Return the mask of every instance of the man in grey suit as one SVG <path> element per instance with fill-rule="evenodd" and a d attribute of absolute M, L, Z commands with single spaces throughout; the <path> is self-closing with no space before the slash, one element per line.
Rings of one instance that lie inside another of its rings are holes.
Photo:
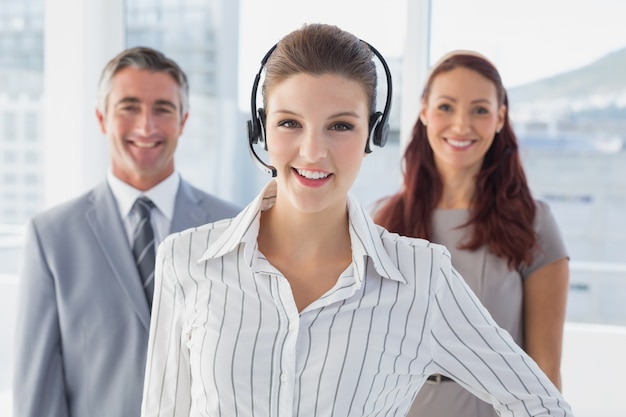
<path fill-rule="evenodd" d="M 133 48 L 123 52 L 108 63 L 101 76 L 96 114 L 99 124 L 110 144 L 110 168 L 105 182 L 80 197 L 35 216 L 27 227 L 20 281 L 20 299 L 18 305 L 13 407 L 15 417 L 139 417 L 149 330 L 152 276 L 144 277 L 138 270 L 139 261 L 131 249 L 137 241 L 139 225 L 150 225 L 150 238 L 143 254 L 154 253 L 154 244 L 170 233 L 236 215 L 240 208 L 200 191 L 181 179 L 174 167 L 174 152 L 188 116 L 188 80 L 177 64 L 157 51 L 147 48 Z M 147 223 L 135 206 L 135 200 L 142 196 L 149 198 Z"/>

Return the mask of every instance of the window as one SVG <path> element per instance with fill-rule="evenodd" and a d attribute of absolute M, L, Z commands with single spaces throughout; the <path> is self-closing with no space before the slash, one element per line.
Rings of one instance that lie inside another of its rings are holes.
<path fill-rule="evenodd" d="M 5 151 L 2 157 L 3 162 L 6 164 L 11 165 L 16 163 L 17 159 L 17 155 L 15 151 Z"/>
<path fill-rule="evenodd" d="M 39 154 L 38 152 L 30 151 L 26 151 L 24 155 L 24 159 L 25 165 L 33 165 L 38 163 L 39 161 Z"/>
<path fill-rule="evenodd" d="M 6 142 L 14 142 L 17 138 L 17 123 L 16 116 L 15 112 L 9 111 L 5 111 L 3 117 L 4 127 L 3 136 Z"/>
<path fill-rule="evenodd" d="M 39 124 L 40 118 L 40 114 L 33 112 L 27 112 L 24 116 L 24 138 L 26 142 L 35 142 L 40 137 Z"/>
<path fill-rule="evenodd" d="M 27 185 L 35 185 L 39 183 L 40 178 L 38 174 L 30 173 L 24 175 L 24 183 Z"/>
<path fill-rule="evenodd" d="M 27 0 L 17 3 L 10 0 L 0 0 L 0 22 L 4 22 L 3 29 L 0 34 L 0 149 L 4 150 L 0 158 L 10 172 L 11 179 L 22 168 L 22 164 L 33 160 L 32 156 L 25 156 L 27 151 L 17 144 L 29 141 L 35 147 L 42 147 L 38 123 L 41 116 L 41 100 L 43 88 L 43 0 Z M 11 207 L 11 210 L 4 210 L 11 215 L 6 218 L 0 212 L 0 225 L 9 222 L 24 222 L 28 217 L 17 200 L 2 198 L 3 207 Z M 0 186 L 11 183 L 0 177 Z M 12 143 L 11 147 L 7 148 L 8 143 Z M 28 25 L 24 22 L 35 22 Z M 40 22 L 38 26 L 33 23 Z"/>
<path fill-rule="evenodd" d="M 0 196 L 0 315 L 3 319 L 0 323 L 0 415 L 11 415 L 9 406 L 12 369 L 12 350 L 14 314 L 17 295 L 17 278 L 18 260 L 21 254 L 19 240 L 21 232 L 20 227 L 33 212 L 33 206 L 37 210 L 41 209 L 42 199 L 38 197 L 31 208 L 24 207 L 20 197 L 24 187 L 18 187 L 17 183 L 22 171 L 25 151 L 19 144 L 28 140 L 32 146 L 41 147 L 41 139 L 34 120 L 40 117 L 40 105 L 43 79 L 43 0 L 0 0 L 0 147 L 2 151 L 0 155 L 0 187 L 3 191 Z M 41 189 L 37 188 L 36 193 L 41 195 Z M 29 116 L 23 119 L 25 110 Z M 22 125 L 22 119 L 26 125 Z"/>
<path fill-rule="evenodd" d="M 17 179 L 17 175 L 13 172 L 8 172 L 3 174 L 3 181 L 5 185 L 13 185 L 15 184 Z"/>

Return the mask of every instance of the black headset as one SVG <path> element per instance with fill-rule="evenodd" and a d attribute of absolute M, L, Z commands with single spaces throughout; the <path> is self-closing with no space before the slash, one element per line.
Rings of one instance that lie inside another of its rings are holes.
<path fill-rule="evenodd" d="M 267 142 L 265 138 L 265 112 L 263 108 L 257 108 L 257 92 L 262 73 L 269 58 L 278 45 L 277 43 L 267 52 L 261 61 L 261 66 L 254 80 L 251 96 L 251 119 L 247 123 L 249 143 L 249 148 L 251 156 L 257 164 L 259 168 L 273 177 L 276 177 L 277 172 L 276 168 L 263 162 L 254 149 L 254 145 L 258 143 L 262 143 L 265 150 L 267 150 Z M 366 42 L 361 40 L 380 61 L 385 71 L 387 87 L 387 95 L 383 112 L 377 111 L 370 115 L 369 124 L 369 137 L 366 145 L 365 152 L 370 154 L 371 150 L 370 142 L 379 147 L 383 147 L 387 141 L 389 133 L 389 124 L 388 120 L 391 107 L 392 91 L 392 79 L 391 72 L 385 59 L 373 46 Z"/>

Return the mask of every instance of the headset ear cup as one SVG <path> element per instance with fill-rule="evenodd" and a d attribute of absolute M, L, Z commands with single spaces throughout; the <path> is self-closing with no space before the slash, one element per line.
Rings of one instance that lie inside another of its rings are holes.
<path fill-rule="evenodd" d="M 382 112 L 376 112 L 370 115 L 369 124 L 369 133 L 368 140 L 366 144 L 365 152 L 368 153 L 372 152 L 371 144 L 377 145 L 377 138 L 376 136 L 378 131 L 378 127 L 382 118 Z"/>
<path fill-rule="evenodd" d="M 268 149 L 267 144 L 265 132 L 266 115 L 264 109 L 260 107 L 257 111 L 257 115 L 258 131 L 258 135 L 257 137 L 259 142 L 263 144 L 264 149 L 266 150 Z"/>
<path fill-rule="evenodd" d="M 374 138 L 374 144 L 381 148 L 384 147 L 387 141 L 389 133 L 390 128 L 388 123 L 378 123 L 377 127 L 376 125 L 376 130 Z"/>
<path fill-rule="evenodd" d="M 248 125 L 248 134 L 249 140 L 251 144 L 258 144 L 259 142 L 264 143 L 265 141 L 265 125 L 264 127 L 265 119 L 265 115 L 264 111 L 261 107 L 257 112 L 257 114 L 252 120 L 248 120 L 247 127 Z M 267 149 L 266 145 L 263 146 Z"/>
<path fill-rule="evenodd" d="M 248 137 L 250 144 L 257 144 L 258 142 L 258 133 L 259 129 L 258 122 L 258 118 L 254 117 L 253 119 L 247 121 Z"/>

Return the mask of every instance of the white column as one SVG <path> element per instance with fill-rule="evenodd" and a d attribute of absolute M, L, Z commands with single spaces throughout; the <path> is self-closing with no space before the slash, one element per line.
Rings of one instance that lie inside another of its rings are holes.
<path fill-rule="evenodd" d="M 420 96 L 429 66 L 430 44 L 430 26 L 431 0 L 408 0 L 407 5 L 407 30 L 404 55 L 402 93 L 400 135 L 400 149 L 401 155 L 410 139 L 411 133 L 421 107 Z"/>
<path fill-rule="evenodd" d="M 108 164 L 108 145 L 105 138 L 100 133 L 95 115 L 96 91 L 100 73 L 106 62 L 123 49 L 125 42 L 124 4 L 123 0 L 45 0 L 44 69 L 44 108 L 43 131 L 45 167 L 45 206 L 48 207 L 80 194 L 104 178 Z"/>
<path fill-rule="evenodd" d="M 217 111 L 217 132 L 218 136 L 215 149 L 219 153 L 217 170 L 213 170 L 215 193 L 222 198 L 237 202 L 246 203 L 256 195 L 257 190 L 249 180 L 251 174 L 259 177 L 258 173 L 254 171 L 254 165 L 250 164 L 247 147 L 247 137 L 246 124 L 242 122 L 238 108 L 238 71 L 233 69 L 239 68 L 239 48 L 237 48 L 239 36 L 240 1 L 222 0 L 215 9 L 219 19 L 216 25 L 216 44 L 217 58 L 215 63 L 217 67 L 216 78 L 218 108 L 212 111 Z M 227 172 L 229 175 L 220 175 Z"/>

